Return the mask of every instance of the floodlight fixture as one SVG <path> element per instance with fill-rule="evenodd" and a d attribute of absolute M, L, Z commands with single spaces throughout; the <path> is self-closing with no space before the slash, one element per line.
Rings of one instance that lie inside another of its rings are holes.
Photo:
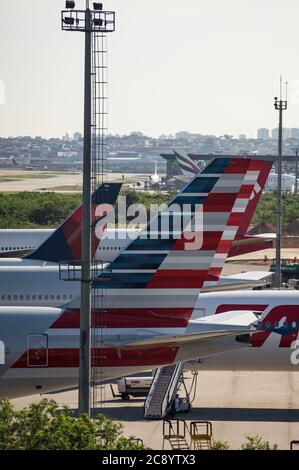
<path fill-rule="evenodd" d="M 95 19 L 94 20 L 94 25 L 100 27 L 102 27 L 104 24 L 104 20 L 100 19 L 102 18 L 97 18 Z"/>
<path fill-rule="evenodd" d="M 75 19 L 72 17 L 64 17 L 63 20 L 63 22 L 67 25 L 71 26 L 74 25 Z"/>
<path fill-rule="evenodd" d="M 66 1 L 66 9 L 74 9 L 75 7 L 75 1 Z"/>

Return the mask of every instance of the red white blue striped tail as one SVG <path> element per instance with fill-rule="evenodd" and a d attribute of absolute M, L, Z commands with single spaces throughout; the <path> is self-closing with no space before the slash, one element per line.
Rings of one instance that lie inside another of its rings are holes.
<path fill-rule="evenodd" d="M 178 151 L 179 150 L 174 150 L 174 155 L 175 153 L 176 160 L 185 176 L 191 177 L 200 172 L 200 167 L 190 158 L 186 152 L 182 150 Z"/>
<path fill-rule="evenodd" d="M 94 288 L 105 288 L 107 295 L 104 308 L 112 309 L 115 314 L 134 309 L 145 311 L 154 319 L 156 309 L 183 309 L 190 316 L 198 295 L 206 281 L 218 281 L 226 258 L 242 221 L 264 162 L 250 158 L 219 157 L 210 162 L 199 174 L 194 177 L 163 211 L 159 212 L 155 220 L 133 241 L 120 253 L 110 266 L 107 283 L 100 280 L 94 284 Z M 176 225 L 173 221 L 178 209 L 182 211 L 182 220 L 188 220 L 187 224 L 182 223 L 180 232 L 171 228 Z M 162 229 L 164 217 L 169 217 L 170 228 L 167 237 Z M 202 226 L 194 228 L 194 221 L 202 212 Z M 155 238 L 151 230 L 152 226 L 156 227 Z M 191 225 L 188 217 L 191 213 L 192 219 Z M 192 239 L 197 242 L 189 243 Z"/>

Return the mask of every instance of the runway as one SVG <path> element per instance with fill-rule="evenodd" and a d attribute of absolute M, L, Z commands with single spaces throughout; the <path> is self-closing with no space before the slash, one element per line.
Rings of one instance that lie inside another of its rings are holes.
<path fill-rule="evenodd" d="M 67 192 L 82 191 L 82 172 L 68 172 L 40 171 L 10 170 L 0 169 L 0 192 L 38 191 L 51 191 L 69 193 Z M 141 174 L 133 174 L 109 173 L 105 176 L 104 181 L 113 182 L 123 182 L 128 185 L 133 185 L 138 180 L 148 180 L 149 175 Z"/>

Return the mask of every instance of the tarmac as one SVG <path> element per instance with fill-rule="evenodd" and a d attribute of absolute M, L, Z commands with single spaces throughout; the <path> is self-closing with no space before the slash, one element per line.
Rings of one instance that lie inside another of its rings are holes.
<path fill-rule="evenodd" d="M 231 261 L 236 262 L 242 262 L 246 261 L 246 262 L 251 264 L 255 262 L 260 265 L 260 261 L 264 262 L 264 259 L 272 260 L 276 258 L 276 253 L 275 248 L 270 248 L 268 249 L 259 251 L 245 254 L 246 255 L 241 255 L 230 258 Z M 292 259 L 296 258 L 299 259 L 299 248 L 282 248 L 282 259 Z M 263 264 L 267 265 L 267 262 Z"/>
<path fill-rule="evenodd" d="M 246 436 L 260 435 L 263 439 L 269 441 L 272 446 L 275 442 L 280 449 L 289 449 L 290 441 L 299 439 L 299 374 L 294 372 L 289 373 L 237 372 L 199 372 L 197 391 L 192 410 L 187 414 L 177 414 L 176 419 L 185 419 L 188 425 L 190 421 L 207 420 L 212 422 L 214 440 L 222 440 L 227 441 L 231 449 L 239 449 L 246 440 Z M 98 398 L 96 413 L 103 413 L 110 418 L 121 422 L 126 436 L 133 435 L 142 439 L 145 445 L 155 450 L 162 450 L 163 436 L 163 421 L 151 421 L 143 419 L 143 399 L 138 398 L 127 401 L 112 397 L 109 385 L 107 385 L 97 392 Z M 77 392 L 73 391 L 54 395 L 44 395 L 54 399 L 62 405 L 67 405 L 73 409 L 77 409 Z M 13 400 L 14 405 L 18 409 L 40 399 L 40 395 Z M 187 378 L 187 384 L 191 383 L 189 372 Z M 170 447 L 166 444 L 165 449 Z"/>

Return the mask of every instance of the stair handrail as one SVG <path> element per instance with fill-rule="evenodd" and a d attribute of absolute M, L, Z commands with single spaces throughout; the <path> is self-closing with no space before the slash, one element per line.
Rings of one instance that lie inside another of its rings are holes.
<path fill-rule="evenodd" d="M 165 394 L 160 407 L 160 416 L 163 417 L 165 416 L 168 410 L 167 409 L 169 406 L 169 401 L 173 402 L 173 398 L 175 388 L 177 384 L 178 378 L 182 373 L 183 363 L 175 364 L 175 368 L 170 381 L 165 392 Z M 159 378 L 162 374 L 164 369 L 167 367 L 171 367 L 172 365 L 157 369 L 154 375 L 151 387 L 144 404 L 144 415 L 146 415 L 150 405 L 152 395 L 153 395 L 156 389 L 157 383 Z"/>
<path fill-rule="evenodd" d="M 159 370 L 161 369 L 156 369 L 154 374 L 151 386 L 145 401 L 144 404 L 144 416 L 147 412 L 150 404 L 150 399 L 153 394 L 155 390 L 155 384 L 157 381 L 157 375 L 159 374 Z"/>
<path fill-rule="evenodd" d="M 161 404 L 160 415 L 162 417 L 164 417 L 167 413 L 170 401 L 173 402 L 174 396 L 174 391 L 178 380 L 178 376 L 181 376 L 182 372 L 183 364 L 179 363 L 175 365 L 175 370 L 167 389 L 163 400 Z"/>

